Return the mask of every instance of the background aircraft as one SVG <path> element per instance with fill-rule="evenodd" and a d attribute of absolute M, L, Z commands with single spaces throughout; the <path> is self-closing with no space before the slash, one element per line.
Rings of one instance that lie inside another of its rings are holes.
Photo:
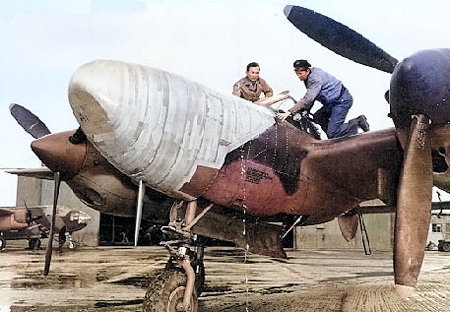
<path fill-rule="evenodd" d="M 176 271 L 167 277 L 167 283 L 177 280 L 171 302 L 167 303 L 161 289 L 149 289 L 144 307 L 148 312 L 180 301 L 195 308 L 197 294 L 195 282 L 199 279 L 192 267 L 201 271 L 201 252 L 193 234 L 230 237 L 255 251 L 276 256 L 283 256 L 279 235 L 280 230 L 265 221 L 286 220 L 287 216 L 293 216 L 297 225 L 316 224 L 347 215 L 364 200 L 379 198 L 396 207 L 397 217 L 394 269 L 397 290 L 407 297 L 416 283 L 423 257 L 431 203 L 432 171 L 432 150 L 448 147 L 448 105 L 443 100 L 449 96 L 441 87 L 448 84 L 448 50 L 431 50 L 418 53 L 400 63 L 357 34 L 337 23 L 309 10 L 289 7 L 285 12 L 290 20 L 312 21 L 312 25 L 326 25 L 325 29 L 312 27 L 311 33 L 319 34 L 318 38 L 337 38 L 330 44 L 343 48 L 341 53 L 350 58 L 393 73 L 390 89 L 391 116 L 397 128 L 366 133 L 353 137 L 319 142 L 287 123 L 276 124 L 270 111 L 225 94 L 217 92 L 173 74 L 138 65 L 114 61 L 97 61 L 82 66 L 73 76 L 69 89 L 70 104 L 82 130 L 44 136 L 32 143 L 33 150 L 55 174 L 56 187 L 61 179 L 70 184 L 87 172 L 107 173 L 103 177 L 115 177 L 118 187 L 128 186 L 138 198 L 136 209 L 104 206 L 101 192 L 78 193 L 101 210 L 138 216 L 146 211 L 142 198 L 149 188 L 188 204 L 172 205 L 168 232 L 177 237 L 177 242 L 167 247 L 172 254 L 172 263 L 179 262 L 187 274 L 180 277 Z M 421 68 L 420 64 L 442 63 L 442 66 Z M 440 78 L 436 83 L 428 84 L 435 76 Z M 352 49 L 358 46 L 363 47 L 358 52 Z"/>
<path fill-rule="evenodd" d="M 40 206 L 36 207 L 0 207 L 0 250 L 6 248 L 6 240 L 28 239 L 28 248 L 33 249 L 41 248 L 41 238 L 47 237 L 51 224 L 51 206 Z M 72 210 L 63 206 L 58 206 L 57 209 L 55 223 L 55 231 L 62 235 L 69 235 L 69 240 L 68 247 L 72 249 L 76 248 L 76 242 L 71 240 L 71 233 L 78 231 L 85 227 L 90 219 L 90 217 L 86 212 Z"/>
<path fill-rule="evenodd" d="M 29 248 L 35 248 L 39 241 L 40 236 L 40 232 L 37 228 L 36 230 L 37 224 L 32 216 L 31 210 L 26 208 L 0 207 L 0 250 L 3 250 L 6 246 L 6 240 L 8 236 L 8 231 L 15 231 L 24 230 L 25 238 L 21 234 L 21 238 L 29 239 Z M 42 209 L 40 214 L 42 216 Z"/>

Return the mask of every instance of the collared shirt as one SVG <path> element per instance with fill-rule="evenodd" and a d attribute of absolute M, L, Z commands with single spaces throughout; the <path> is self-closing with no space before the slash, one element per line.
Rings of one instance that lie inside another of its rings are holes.
<path fill-rule="evenodd" d="M 246 76 L 238 81 L 234 85 L 232 94 L 253 102 L 254 102 L 260 99 L 263 92 L 265 97 L 269 97 L 273 95 L 273 90 L 265 80 L 261 78 L 254 82 L 250 81 Z"/>
<path fill-rule="evenodd" d="M 298 101 L 293 108 L 290 109 L 291 112 L 295 112 L 302 108 L 310 109 L 313 105 L 314 101 L 318 101 L 324 105 L 332 104 L 339 99 L 342 93 L 345 89 L 341 81 L 319 68 L 311 68 L 311 72 L 308 76 L 304 83 L 307 90 L 303 98 Z"/>

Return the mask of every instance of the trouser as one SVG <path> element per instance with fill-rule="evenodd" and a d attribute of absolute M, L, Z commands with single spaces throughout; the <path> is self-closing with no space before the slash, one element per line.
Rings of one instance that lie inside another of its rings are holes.
<path fill-rule="evenodd" d="M 356 122 L 344 123 L 347 116 L 348 112 L 351 107 L 353 103 L 353 99 L 349 92 L 345 89 L 341 96 L 337 100 L 322 106 L 322 107 L 313 114 L 315 122 L 320 125 L 322 129 L 327 135 L 328 139 L 349 136 L 357 134 L 358 126 Z"/>

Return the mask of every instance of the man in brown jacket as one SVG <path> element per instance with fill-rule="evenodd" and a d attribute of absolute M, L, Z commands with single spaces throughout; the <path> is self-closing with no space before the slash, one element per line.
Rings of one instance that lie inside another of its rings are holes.
<path fill-rule="evenodd" d="M 259 77 L 260 68 L 258 63 L 254 62 L 250 62 L 247 66 L 246 76 L 235 83 L 233 87 L 233 95 L 235 95 L 252 102 L 256 102 L 262 98 L 269 97 L 273 95 L 273 90 L 265 80 Z"/>

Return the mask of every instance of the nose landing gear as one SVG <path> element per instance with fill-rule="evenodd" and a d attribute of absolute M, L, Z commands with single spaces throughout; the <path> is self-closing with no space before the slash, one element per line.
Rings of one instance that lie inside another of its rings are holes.
<path fill-rule="evenodd" d="M 174 219 L 166 226 L 161 228 L 167 240 L 160 243 L 169 251 L 170 257 L 168 262 L 164 271 L 155 276 L 149 284 L 144 300 L 144 312 L 175 312 L 182 311 L 197 312 L 198 302 L 198 297 L 201 293 L 203 289 L 205 280 L 205 270 L 203 261 L 204 247 L 200 245 L 197 239 L 197 235 L 193 234 L 190 229 L 198 219 L 193 219 L 192 216 L 195 215 L 195 206 L 187 209 L 184 220 L 178 221 Z M 181 205 L 173 205 L 172 210 L 181 208 Z"/>

